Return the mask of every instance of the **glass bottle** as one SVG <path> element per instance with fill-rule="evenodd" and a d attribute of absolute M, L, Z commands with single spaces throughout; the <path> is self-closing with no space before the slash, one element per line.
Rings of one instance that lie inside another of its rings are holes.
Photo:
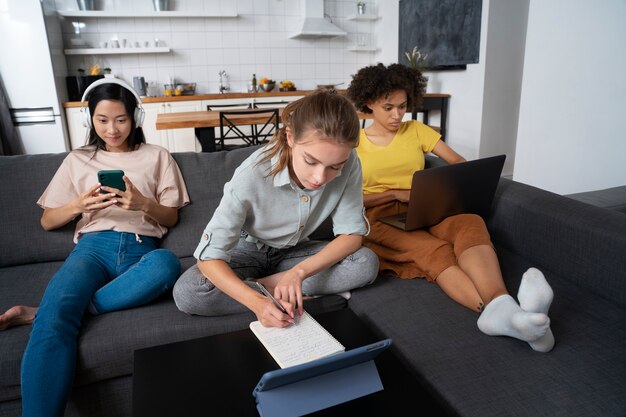
<path fill-rule="evenodd" d="M 257 83 L 256 74 L 253 74 L 252 81 L 252 87 L 253 91 L 257 92 Z"/>

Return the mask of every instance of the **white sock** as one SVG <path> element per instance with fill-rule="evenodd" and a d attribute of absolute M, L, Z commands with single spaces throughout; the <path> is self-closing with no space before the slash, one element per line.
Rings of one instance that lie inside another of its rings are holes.
<path fill-rule="evenodd" d="M 534 341 L 544 336 L 549 326 L 550 321 L 547 315 L 540 313 L 528 312 L 524 311 L 510 295 L 506 294 L 495 298 L 485 307 L 478 320 L 477 324 L 480 330 L 484 333 L 491 336 L 507 336 L 519 339 L 527 342 Z"/>
<path fill-rule="evenodd" d="M 347 300 L 349 300 L 351 297 L 351 291 L 345 291 L 337 294 L 338 295 L 342 297 Z"/>
<path fill-rule="evenodd" d="M 553 299 L 553 291 L 541 271 L 535 268 L 529 268 L 523 275 L 518 293 L 518 298 L 521 308 L 529 312 L 542 313 L 547 315 Z M 546 334 L 537 340 L 529 342 L 530 346 L 535 350 L 541 352 L 548 352 L 553 348 L 555 341 L 552 331 L 549 327 Z"/>

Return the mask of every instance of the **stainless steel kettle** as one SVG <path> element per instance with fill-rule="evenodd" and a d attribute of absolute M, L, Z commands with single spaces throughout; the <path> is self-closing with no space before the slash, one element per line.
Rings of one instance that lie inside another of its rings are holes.
<path fill-rule="evenodd" d="M 143 76 L 137 76 L 133 77 L 133 86 L 135 90 L 139 96 L 146 96 L 147 94 L 147 86 L 145 80 Z"/>

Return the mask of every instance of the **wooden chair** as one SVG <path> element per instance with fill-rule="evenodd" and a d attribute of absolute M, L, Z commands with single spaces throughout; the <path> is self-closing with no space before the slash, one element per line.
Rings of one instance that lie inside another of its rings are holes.
<path fill-rule="evenodd" d="M 440 127 L 431 126 L 442 135 L 441 139 L 445 142 L 446 137 L 448 98 L 446 97 L 436 97 L 430 98 L 424 97 L 424 99 L 421 108 L 417 109 L 412 112 L 412 119 L 418 120 L 418 114 L 422 113 L 422 122 L 427 125 L 429 125 L 429 114 L 431 111 L 440 112 Z"/>
<path fill-rule="evenodd" d="M 283 100 L 279 101 L 272 101 L 270 102 L 266 101 L 260 102 L 256 102 L 253 104 L 253 108 L 263 109 L 282 108 L 286 107 L 292 101 Z M 259 143 L 265 143 L 271 139 L 272 135 L 275 133 L 276 129 L 271 131 L 271 134 L 260 134 L 257 138 Z M 281 128 L 280 117 L 278 127 Z M 257 129 L 259 126 L 257 124 Z"/>
<path fill-rule="evenodd" d="M 218 127 L 209 127 L 207 128 L 195 128 L 196 135 L 202 146 L 203 152 L 213 152 L 221 150 L 217 146 L 216 140 L 218 132 Z M 235 104 L 223 104 L 207 105 L 207 111 L 217 111 L 225 109 L 251 109 L 252 105 L 249 103 L 237 103 Z"/>
<path fill-rule="evenodd" d="M 447 124 L 448 96 L 444 95 L 440 95 L 436 97 L 424 97 L 423 102 L 421 107 L 410 112 L 412 120 L 418 120 L 427 125 L 428 125 L 441 134 L 441 140 L 445 141 L 447 132 L 446 128 Z M 430 114 L 431 111 L 440 112 L 440 126 L 432 126 L 429 124 Z M 368 124 L 368 119 L 361 119 L 361 128 L 365 128 Z M 420 115 L 421 113 L 421 117 L 417 117 Z"/>
<path fill-rule="evenodd" d="M 255 145 L 266 142 L 277 130 L 279 126 L 279 112 L 276 107 L 271 109 L 255 109 L 233 110 L 224 110 L 219 112 L 220 126 L 220 137 L 216 139 L 219 145 L 221 150 L 228 150 Z M 242 116 L 257 117 L 261 120 L 257 123 L 251 124 L 248 122 L 242 124 L 236 116 Z M 226 141 L 237 141 L 238 143 L 231 145 L 226 143 Z M 250 130 L 241 127 L 250 127 Z"/>

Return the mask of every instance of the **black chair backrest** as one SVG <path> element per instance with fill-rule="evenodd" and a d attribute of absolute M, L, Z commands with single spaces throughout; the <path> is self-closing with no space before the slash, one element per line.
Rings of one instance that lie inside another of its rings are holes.
<path fill-rule="evenodd" d="M 254 109 L 232 110 L 221 110 L 219 114 L 220 118 L 220 138 L 217 139 L 223 150 L 227 150 L 235 148 L 255 145 L 266 142 L 276 131 L 279 126 L 279 111 L 275 108 L 270 109 Z M 247 123 L 241 124 L 237 119 L 237 115 L 255 116 L 259 116 L 259 122 L 252 124 Z M 233 146 L 224 143 L 228 140 L 238 140 L 239 143 Z M 244 131 L 241 126 L 249 126 L 250 130 Z"/>
<path fill-rule="evenodd" d="M 243 103 L 221 104 L 217 103 L 212 105 L 207 105 L 207 111 L 219 111 L 225 109 L 252 109 L 252 103 Z M 226 146 L 223 140 L 218 137 L 218 127 L 213 128 L 214 133 L 213 135 L 216 144 L 215 149 L 218 150 L 229 150 L 237 148 L 242 147 L 241 145 L 237 146 L 231 146 L 233 145 Z M 250 126 L 250 130 L 252 129 Z"/>

